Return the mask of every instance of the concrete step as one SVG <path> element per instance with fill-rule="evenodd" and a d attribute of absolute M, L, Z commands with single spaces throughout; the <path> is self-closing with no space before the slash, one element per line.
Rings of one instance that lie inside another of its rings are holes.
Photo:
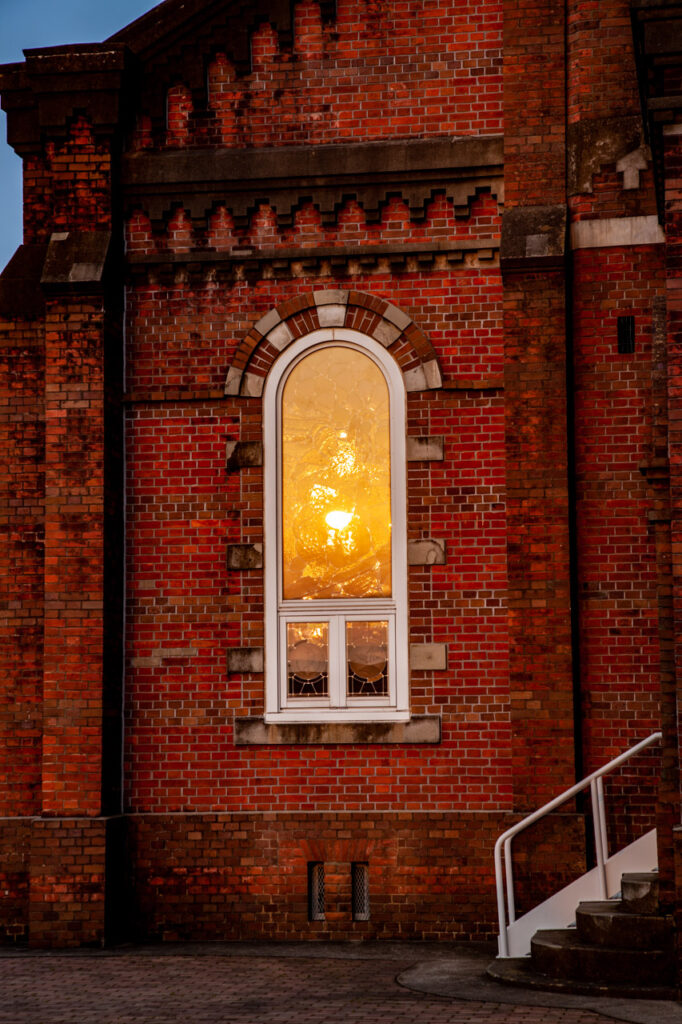
<path fill-rule="evenodd" d="M 539 973 L 534 967 L 529 957 L 519 958 L 495 959 L 487 969 L 487 975 L 501 984 L 526 989 L 567 994 L 608 996 L 618 998 L 652 1000 L 675 1000 L 679 997 L 675 986 L 660 983 L 650 986 L 600 981 L 590 981 L 559 978 L 553 978 Z M 651 1014 L 651 1021 L 655 1020 L 655 1014 Z"/>
<path fill-rule="evenodd" d="M 546 976 L 574 980 L 582 982 L 626 984 L 630 986 L 641 986 L 672 985 L 674 978 L 674 961 L 671 949 L 632 949 L 593 945 L 581 941 L 574 929 L 538 931 L 531 941 L 531 956 L 534 969 Z"/>
<path fill-rule="evenodd" d="M 634 950 L 651 949 L 665 950 L 673 943 L 673 924 L 671 920 L 659 914 L 645 914 L 626 910 L 623 901 L 591 901 L 579 904 L 576 914 L 576 929 L 579 939 L 585 943 L 603 947 Z"/>
<path fill-rule="evenodd" d="M 639 872 L 622 874 L 622 899 L 625 911 L 648 914 L 657 913 L 659 905 L 659 877 L 657 872 Z"/>

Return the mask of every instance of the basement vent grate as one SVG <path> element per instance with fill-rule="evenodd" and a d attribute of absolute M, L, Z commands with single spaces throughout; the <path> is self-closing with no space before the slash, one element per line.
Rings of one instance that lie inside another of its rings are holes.
<path fill-rule="evenodd" d="M 308 909 L 310 921 L 321 921 L 325 920 L 325 889 L 324 866 L 324 862 L 308 862 Z"/>
<path fill-rule="evenodd" d="M 632 354 L 635 350 L 635 317 L 631 315 L 624 315 L 617 318 L 618 354 Z"/>
<path fill-rule="evenodd" d="M 369 882 L 369 867 L 367 863 L 361 862 L 352 862 L 351 867 L 352 899 L 352 916 L 354 921 L 365 921 L 370 919 Z"/>

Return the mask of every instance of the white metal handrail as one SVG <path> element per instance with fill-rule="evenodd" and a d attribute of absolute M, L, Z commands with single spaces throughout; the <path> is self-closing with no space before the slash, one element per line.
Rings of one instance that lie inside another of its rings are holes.
<path fill-rule="evenodd" d="M 662 732 L 656 732 L 621 754 L 504 832 L 495 843 L 494 856 L 499 927 L 499 957 L 509 957 L 508 928 L 516 921 L 511 843 L 514 836 L 580 792 L 590 787 L 593 811 L 595 848 L 602 893 L 602 898 L 606 898 L 606 862 L 609 858 L 606 824 L 603 777 L 646 748 L 661 740 Z M 505 904 L 505 880 L 506 884 L 506 909 Z M 504 852 L 504 875 L 502 861 Z"/>

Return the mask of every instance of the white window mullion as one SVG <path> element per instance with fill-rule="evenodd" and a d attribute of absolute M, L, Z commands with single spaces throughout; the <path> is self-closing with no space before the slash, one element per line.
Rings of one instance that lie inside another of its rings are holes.
<path fill-rule="evenodd" d="M 344 673 L 340 670 L 343 656 L 343 619 L 337 616 L 330 617 L 330 666 L 329 671 L 330 703 L 333 708 L 345 708 L 345 689 L 343 685 Z"/>

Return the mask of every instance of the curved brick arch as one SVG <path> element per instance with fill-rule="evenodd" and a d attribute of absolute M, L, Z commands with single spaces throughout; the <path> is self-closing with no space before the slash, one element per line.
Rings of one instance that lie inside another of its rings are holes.
<path fill-rule="evenodd" d="M 427 337 L 404 312 L 390 302 L 362 292 L 330 289 L 307 293 L 279 305 L 260 319 L 239 344 L 225 381 L 225 395 L 261 396 L 267 374 L 279 354 L 293 341 L 320 328 L 331 327 L 344 327 L 358 330 L 379 342 L 394 356 L 401 370 L 407 391 L 421 391 L 442 387 L 442 377 L 436 353 Z"/>

